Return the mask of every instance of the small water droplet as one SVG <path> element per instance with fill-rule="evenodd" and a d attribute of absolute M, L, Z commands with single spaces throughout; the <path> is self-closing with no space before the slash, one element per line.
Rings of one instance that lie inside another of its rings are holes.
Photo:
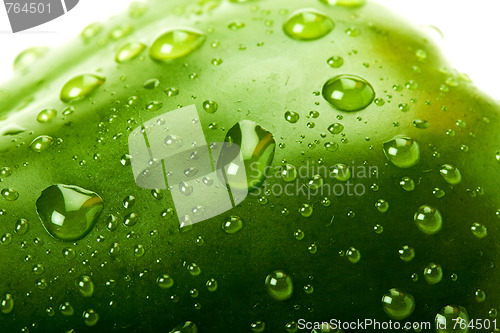
<path fill-rule="evenodd" d="M 439 232 L 442 226 L 442 217 L 440 213 L 437 209 L 427 205 L 424 205 L 419 207 L 414 215 L 414 220 L 418 228 L 424 233 L 430 235 Z"/>
<path fill-rule="evenodd" d="M 91 278 L 90 277 L 85 275 L 80 278 L 80 279 L 76 281 L 76 285 L 79 292 L 83 297 L 90 297 L 93 295 L 94 291 L 94 284 Z"/>
<path fill-rule="evenodd" d="M 299 114 L 293 111 L 286 111 L 284 115 L 285 118 L 288 122 L 293 124 L 294 123 L 298 122 L 299 118 L 300 118 Z"/>
<path fill-rule="evenodd" d="M 415 302 L 414 298 L 411 294 L 405 293 L 395 288 L 389 289 L 389 293 L 383 295 L 382 300 L 382 304 L 384 312 L 392 319 L 396 320 L 400 320 L 406 318 L 412 314 L 415 308 Z"/>
<path fill-rule="evenodd" d="M 440 172 L 441 175 L 445 181 L 452 185 L 456 185 L 460 183 L 462 179 L 459 169 L 454 166 L 450 164 L 441 165 Z"/>
<path fill-rule="evenodd" d="M 74 77 L 67 82 L 66 82 L 62 89 L 60 93 L 60 100 L 65 103 L 69 103 L 83 98 L 88 96 L 98 88 L 105 83 L 105 78 L 96 75 L 88 74 L 84 74 Z"/>
<path fill-rule="evenodd" d="M 310 9 L 303 9 L 292 14 L 283 25 L 283 30 L 286 35 L 293 39 L 300 40 L 313 40 L 321 38 L 327 35 L 335 26 L 333 21 L 325 15 L 317 11 Z"/>
<path fill-rule="evenodd" d="M 174 284 L 174 279 L 170 276 L 167 274 L 163 274 L 157 278 L 156 282 L 159 287 L 163 289 L 167 289 L 171 288 Z"/>
<path fill-rule="evenodd" d="M 415 257 L 415 252 L 414 248 L 407 245 L 405 245 L 398 251 L 400 259 L 405 262 L 409 262 L 413 260 Z"/>
<path fill-rule="evenodd" d="M 443 274 L 441 266 L 439 264 L 431 263 L 430 264 L 426 266 L 423 273 L 426 280 L 428 284 L 434 284 L 439 283 L 442 279 Z"/>
<path fill-rule="evenodd" d="M 361 258 L 361 254 L 359 250 L 353 247 L 350 247 L 345 253 L 346 256 L 349 261 L 354 264 L 359 262 Z"/>
<path fill-rule="evenodd" d="M 481 239 L 487 236 L 487 227 L 479 223 L 473 223 L 472 227 L 471 225 L 471 230 L 474 236 L 480 239 Z"/>
<path fill-rule="evenodd" d="M 412 139 L 408 137 L 402 136 L 397 136 L 392 139 L 386 142 L 384 142 L 383 147 L 384 153 L 389 161 L 391 162 L 396 166 L 402 168 L 408 168 L 413 166 L 417 164 L 420 160 L 420 148 L 417 142 Z"/>
<path fill-rule="evenodd" d="M 289 275 L 282 271 L 276 270 L 268 275 L 265 280 L 265 285 L 269 295 L 274 299 L 280 301 L 286 300 L 291 298 L 294 289 L 293 287 L 293 283 L 292 279 Z"/>
<path fill-rule="evenodd" d="M 183 57 L 191 53 L 200 47 L 205 41 L 206 37 L 202 32 L 192 29 L 185 28 L 187 29 L 179 29 L 168 31 L 160 36 L 154 41 L 149 50 L 149 55 L 153 60 L 164 61 L 175 59 Z"/>
<path fill-rule="evenodd" d="M 328 127 L 328 131 L 332 134 L 337 134 L 341 133 L 344 129 L 344 125 L 340 123 L 333 123 Z"/>
<path fill-rule="evenodd" d="M 90 327 L 94 326 L 98 323 L 99 319 L 100 318 L 98 313 L 94 310 L 92 309 L 88 309 L 83 312 L 82 317 L 86 326 Z"/>
<path fill-rule="evenodd" d="M 50 109 L 45 109 L 39 112 L 37 116 L 36 120 L 41 123 L 45 123 L 50 121 L 57 116 L 57 111 L 54 109 L 52 109 L 48 108 Z"/>
<path fill-rule="evenodd" d="M 202 105 L 203 109 L 208 113 L 215 113 L 218 109 L 218 105 L 215 101 L 211 100 L 205 100 Z"/>
<path fill-rule="evenodd" d="M 29 227 L 28 221 L 25 219 L 20 219 L 16 222 L 15 227 L 15 229 L 14 229 L 17 234 L 22 235 L 26 233 L 28 231 Z"/>
<path fill-rule="evenodd" d="M 242 229 L 243 225 L 243 222 L 239 216 L 233 216 L 230 216 L 230 218 L 222 224 L 222 228 L 225 232 L 229 234 L 233 234 L 237 232 Z"/>
<path fill-rule="evenodd" d="M 135 58 L 146 49 L 146 45 L 142 43 L 136 42 L 131 42 L 122 46 L 117 52 L 115 56 L 115 61 L 119 63 L 123 63 L 131 60 Z"/>
<path fill-rule="evenodd" d="M 406 191 L 413 191 L 415 188 L 415 184 L 414 180 L 409 177 L 406 176 L 402 178 L 402 179 L 400 182 L 400 186 Z"/>
<path fill-rule="evenodd" d="M 465 333 L 469 332 L 469 316 L 466 309 L 461 306 L 451 305 L 447 305 L 437 314 L 435 318 L 436 326 L 436 333 Z"/>
<path fill-rule="evenodd" d="M 322 97 L 335 108 L 341 111 L 345 111 L 349 112 L 358 111 L 366 108 L 373 102 L 375 95 L 374 89 L 367 81 L 360 77 L 353 75 L 339 75 L 328 80 L 324 85 L 322 89 Z"/>
<path fill-rule="evenodd" d="M 0 307 L 1 311 L 3 314 L 7 314 L 11 313 L 14 307 L 14 299 L 12 295 L 10 294 L 5 294 L 5 296 L 1 299 L 0 303 Z"/>
<path fill-rule="evenodd" d="M 330 57 L 327 61 L 327 63 L 330 67 L 335 68 L 339 68 L 344 64 L 344 60 L 343 58 L 339 56 L 334 56 L 336 57 Z"/>

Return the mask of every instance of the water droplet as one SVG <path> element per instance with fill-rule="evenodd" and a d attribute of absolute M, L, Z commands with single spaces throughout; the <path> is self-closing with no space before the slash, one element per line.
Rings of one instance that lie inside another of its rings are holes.
<path fill-rule="evenodd" d="M 64 85 L 60 93 L 60 100 L 65 103 L 69 103 L 80 99 L 88 96 L 98 88 L 105 83 L 105 78 L 96 75 L 88 74 L 84 74 L 72 78 Z"/>
<path fill-rule="evenodd" d="M 38 214 L 44 227 L 49 234 L 58 239 L 66 241 L 75 241 L 81 239 L 90 232 L 103 208 L 103 201 L 101 197 L 95 193 L 76 186 L 58 184 L 60 185 L 53 185 L 43 190 L 36 202 L 36 206 Z"/>
<path fill-rule="evenodd" d="M 381 106 L 385 105 L 385 101 L 383 99 L 379 98 L 375 98 L 374 101 L 374 102 L 377 106 Z"/>
<path fill-rule="evenodd" d="M 161 109 L 163 105 L 163 103 L 158 101 L 152 101 L 146 105 L 146 110 L 153 112 L 157 111 Z"/>
<path fill-rule="evenodd" d="M 185 28 L 187 29 L 179 29 L 168 31 L 160 36 L 154 41 L 149 50 L 149 56 L 153 59 L 159 61 L 163 61 L 175 59 L 183 57 L 191 53 L 200 47 L 205 41 L 206 37 L 202 32 L 192 29 Z"/>
<path fill-rule="evenodd" d="M 415 188 L 415 182 L 409 177 L 403 177 L 401 181 L 400 182 L 400 186 L 406 191 L 413 191 Z"/>
<path fill-rule="evenodd" d="M 481 289 L 477 289 L 475 292 L 475 298 L 476 302 L 481 303 L 485 301 L 486 299 L 486 293 Z"/>
<path fill-rule="evenodd" d="M 318 175 L 315 175 L 309 180 L 307 184 L 310 189 L 318 189 L 322 187 L 324 183 L 324 181 L 320 174 L 316 174 Z"/>
<path fill-rule="evenodd" d="M 3 179 L 8 177 L 12 174 L 12 170 L 8 167 L 4 167 L 0 168 L 0 179 Z"/>
<path fill-rule="evenodd" d="M 287 164 L 281 167 L 281 178 L 286 182 L 292 182 L 295 180 L 296 180 L 298 174 L 297 170 L 294 165 L 289 164 Z"/>
<path fill-rule="evenodd" d="M 193 186 L 186 182 L 180 182 L 179 185 L 179 192 L 186 196 L 188 196 L 192 194 L 193 192 Z"/>
<path fill-rule="evenodd" d="M 14 201 L 18 199 L 19 197 L 19 193 L 15 190 L 11 188 L 5 188 L 1 190 L 0 193 L 4 199 L 10 201 Z"/>
<path fill-rule="evenodd" d="M 42 275 L 44 273 L 45 269 L 43 265 L 41 264 L 35 264 L 32 269 L 33 273 L 37 275 Z"/>
<path fill-rule="evenodd" d="M 418 228 L 424 233 L 430 235 L 439 232 L 442 226 L 442 217 L 439 210 L 427 205 L 422 205 L 424 206 L 420 206 L 414 215 L 414 220 Z"/>
<path fill-rule="evenodd" d="M 384 230 L 384 227 L 382 225 L 378 224 L 376 224 L 373 228 L 376 234 L 382 234 Z"/>
<path fill-rule="evenodd" d="M 15 71 L 17 71 L 28 68 L 29 66 L 33 64 L 39 59 L 46 55 L 49 50 L 49 47 L 31 47 L 19 53 L 15 58 L 13 66 Z"/>
<path fill-rule="evenodd" d="M 407 245 L 405 245 L 397 252 L 399 252 L 399 256 L 401 260 L 405 262 L 409 262 L 413 260 L 415 257 L 415 252 L 414 248 Z"/>
<path fill-rule="evenodd" d="M 234 31 L 239 30 L 245 27 L 246 26 L 244 22 L 240 21 L 233 21 L 229 23 L 228 26 L 229 29 Z"/>
<path fill-rule="evenodd" d="M 382 304 L 384 312 L 392 319 L 396 320 L 400 320 L 406 318 L 412 314 L 415 308 L 415 302 L 414 298 L 411 294 L 405 293 L 395 288 L 391 288 L 387 294 L 383 295 L 382 300 Z"/>
<path fill-rule="evenodd" d="M 62 250 L 62 254 L 65 259 L 65 260 L 70 261 L 76 258 L 76 252 L 71 248 L 65 248 Z"/>
<path fill-rule="evenodd" d="M 57 113 L 58 112 L 54 109 L 44 109 L 38 113 L 36 120 L 41 123 L 45 123 L 50 121 L 51 120 L 56 117 Z"/>
<path fill-rule="evenodd" d="M 196 263 L 192 263 L 187 266 L 187 268 L 188 272 L 193 276 L 197 276 L 201 274 L 201 269 Z"/>
<path fill-rule="evenodd" d="M 344 60 L 343 58 L 339 56 L 334 56 L 336 57 L 330 57 L 327 61 L 327 63 L 330 67 L 335 68 L 339 68 L 344 64 Z"/>
<path fill-rule="evenodd" d="M 459 169 L 454 166 L 450 164 L 441 165 L 440 172 L 441 175 L 445 181 L 452 185 L 456 185 L 460 183 L 462 179 Z"/>
<path fill-rule="evenodd" d="M 172 287 L 174 285 L 174 281 L 172 277 L 171 277 L 167 274 L 163 274 L 157 278 L 156 282 L 159 287 L 163 289 L 168 289 Z"/>
<path fill-rule="evenodd" d="M 432 192 L 433 192 L 433 194 L 436 198 L 440 198 L 444 197 L 445 193 L 445 191 L 439 188 L 434 188 Z"/>
<path fill-rule="evenodd" d="M 90 327 L 95 326 L 98 322 L 100 317 L 99 316 L 99 315 L 96 311 L 92 309 L 87 309 L 89 310 L 84 311 L 82 317 L 86 326 Z"/>
<path fill-rule="evenodd" d="M 10 294 L 5 294 L 5 296 L 1 299 L 0 306 L 1 311 L 3 314 L 7 314 L 11 313 L 14 307 L 14 299 L 12 295 Z"/>
<path fill-rule="evenodd" d="M 425 129 L 429 128 L 429 122 L 425 120 L 421 119 L 416 119 L 412 121 L 414 126 L 415 127 L 419 129 Z"/>
<path fill-rule="evenodd" d="M 469 332 L 469 316 L 466 309 L 461 306 L 451 305 L 447 305 L 437 314 L 435 318 L 436 326 L 436 333 L 465 333 Z"/>
<path fill-rule="evenodd" d="M 90 277 L 88 276 L 82 276 L 76 283 L 77 288 L 80 293 L 83 297 L 90 297 L 93 295 L 94 291 L 94 284 Z"/>
<path fill-rule="evenodd" d="M 130 227 L 136 225 L 138 221 L 138 216 L 137 214 L 132 212 L 133 213 L 128 214 L 124 217 L 123 224 L 124 225 L 128 227 Z"/>
<path fill-rule="evenodd" d="M 442 279 L 443 274 L 441 266 L 439 264 L 431 263 L 425 267 L 424 272 L 424 276 L 427 283 L 431 285 L 434 284 L 439 283 Z"/>
<path fill-rule="evenodd" d="M 158 79 L 154 78 L 152 79 L 150 79 L 145 82 L 144 81 L 143 88 L 150 90 L 152 90 L 156 88 L 160 85 L 160 81 Z"/>
<path fill-rule="evenodd" d="M 203 109 L 208 113 L 215 113 L 218 109 L 218 105 L 215 101 L 211 100 L 205 100 L 202 105 Z"/>
<path fill-rule="evenodd" d="M 134 204 L 136 200 L 135 197 L 131 196 L 127 196 L 123 201 L 123 207 L 127 209 L 127 208 L 131 208 Z"/>
<path fill-rule="evenodd" d="M 142 257 L 144 255 L 145 251 L 144 246 L 140 244 L 139 244 L 134 247 L 134 255 L 137 257 Z"/>
<path fill-rule="evenodd" d="M 417 142 L 412 139 L 408 137 L 402 136 L 397 136 L 392 139 L 386 142 L 384 142 L 383 147 L 384 153 L 389 161 L 391 162 L 396 166 L 402 168 L 408 168 L 413 166 L 417 164 L 420 160 L 420 148 Z"/>
<path fill-rule="evenodd" d="M 42 135 L 44 136 L 39 136 L 32 141 L 29 147 L 32 150 L 39 153 L 48 149 L 53 145 L 54 141 L 54 139 L 50 136 Z"/>
<path fill-rule="evenodd" d="M 59 310 L 63 316 L 73 316 L 74 314 L 74 309 L 72 306 L 69 302 L 65 302 L 61 304 L 60 303 Z"/>
<path fill-rule="evenodd" d="M 146 45 L 142 43 L 136 42 L 131 42 L 122 46 L 117 52 L 115 56 L 115 61 L 119 63 L 123 63 L 131 60 L 135 58 L 146 49 Z"/>
<path fill-rule="evenodd" d="M 252 332 L 256 333 L 260 333 L 264 332 L 265 328 L 265 323 L 261 321 L 257 321 L 252 323 L 251 323 L 250 327 L 252 331 Z"/>
<path fill-rule="evenodd" d="M 335 108 L 341 111 L 348 111 L 346 112 L 358 111 L 364 109 L 370 105 L 374 99 L 375 95 L 374 89 L 367 81 L 360 77 L 353 75 L 339 75 L 328 80 L 324 85 L 322 89 L 322 97 Z"/>
<path fill-rule="evenodd" d="M 293 39 L 300 40 L 314 40 L 326 36 L 335 26 L 333 21 L 325 15 L 312 9 L 303 9 L 292 14 L 283 25 L 283 30 L 286 35 Z"/>
<path fill-rule="evenodd" d="M 281 301 L 291 298 L 293 291 L 293 282 L 291 277 L 284 272 L 279 270 L 276 270 L 268 275 L 265 281 L 265 285 L 268 292 L 271 297 L 276 300 Z"/>
<path fill-rule="evenodd" d="M 293 111 L 286 111 L 284 115 L 285 119 L 290 123 L 294 123 L 298 122 L 299 118 L 300 118 L 299 114 Z"/>
<path fill-rule="evenodd" d="M 382 199 L 380 199 L 376 202 L 375 206 L 379 212 L 384 213 L 389 209 L 389 203 L 386 201 Z"/>
<path fill-rule="evenodd" d="M 313 207 L 311 205 L 304 203 L 306 204 L 302 204 L 302 205 L 299 209 L 299 213 L 304 217 L 310 217 L 312 215 L 313 211 Z"/>
<path fill-rule="evenodd" d="M 164 140 L 164 144 L 167 148 L 172 149 L 177 149 L 181 147 L 183 143 L 182 138 L 176 135 L 167 135 Z"/>
<path fill-rule="evenodd" d="M 164 90 L 165 94 L 167 94 L 167 96 L 172 97 L 177 96 L 179 94 L 179 90 L 177 88 L 171 87 L 169 88 L 168 88 Z"/>
<path fill-rule="evenodd" d="M 361 258 L 361 254 L 359 250 L 353 247 L 350 247 L 345 253 L 347 258 L 350 262 L 354 264 L 359 262 Z"/>
<path fill-rule="evenodd" d="M 325 149 L 331 152 L 334 152 L 338 150 L 339 146 L 337 143 L 333 142 L 326 142 L 324 145 Z"/>
<path fill-rule="evenodd" d="M 328 131 L 332 134 L 337 134 L 341 133 L 344 129 L 344 125 L 340 123 L 333 123 L 328 127 Z"/>
<path fill-rule="evenodd" d="M 218 286 L 218 282 L 213 277 L 206 282 L 206 286 L 209 292 L 215 292 L 217 290 Z"/>
<path fill-rule="evenodd" d="M 225 232 L 229 234 L 233 234 L 239 231 L 243 226 L 243 222 L 239 216 L 233 216 L 235 215 L 231 216 L 230 217 L 230 218 L 222 224 L 222 228 Z"/>
<path fill-rule="evenodd" d="M 28 221 L 25 219 L 20 219 L 16 222 L 15 227 L 15 229 L 14 229 L 17 234 L 22 235 L 26 233 L 28 231 L 29 227 Z"/>
<path fill-rule="evenodd" d="M 232 188 L 238 189 L 242 189 L 246 188 L 251 191 L 259 188 L 266 178 L 265 172 L 270 166 L 273 160 L 275 151 L 276 143 L 273 134 L 254 122 L 249 120 L 242 120 L 233 126 L 227 133 L 224 142 L 233 143 L 240 147 L 245 167 L 246 177 L 241 177 L 240 172 L 233 175 L 225 173 Z M 222 170 L 224 166 L 231 164 L 234 158 L 234 149 L 231 149 L 231 145 L 224 145 L 221 152 L 217 167 L 218 170 Z"/>
<path fill-rule="evenodd" d="M 351 178 L 352 174 L 351 170 L 347 165 L 339 163 L 332 166 L 330 170 L 330 175 L 334 178 L 340 181 L 347 181 Z"/>
<path fill-rule="evenodd" d="M 415 56 L 416 55 L 418 60 L 423 61 L 427 59 L 427 55 L 428 56 L 426 51 L 421 49 L 419 49 L 415 52 Z"/>
<path fill-rule="evenodd" d="M 487 230 L 486 226 L 483 225 L 478 223 L 473 223 L 472 227 L 471 225 L 471 230 L 474 236 L 480 239 L 481 239 L 487 236 Z"/>
<path fill-rule="evenodd" d="M 305 233 L 301 230 L 299 229 L 294 232 L 294 236 L 297 240 L 301 240 L 305 237 Z"/>

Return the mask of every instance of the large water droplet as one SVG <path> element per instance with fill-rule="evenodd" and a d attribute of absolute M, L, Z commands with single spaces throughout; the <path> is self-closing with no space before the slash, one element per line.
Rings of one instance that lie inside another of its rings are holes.
<path fill-rule="evenodd" d="M 157 284 L 160 288 L 165 289 L 171 288 L 174 284 L 174 282 L 173 278 L 166 274 L 162 274 L 164 275 L 159 276 L 156 281 Z"/>
<path fill-rule="evenodd" d="M 440 172 L 441 175 L 445 181 L 452 185 L 456 185 L 460 183 L 462 179 L 461 174 L 458 168 L 457 169 L 454 165 L 448 164 L 446 164 L 442 166 L 441 165 Z"/>
<path fill-rule="evenodd" d="M 461 306 L 451 305 L 447 305 L 437 314 L 435 318 L 436 328 L 436 333 L 467 333 L 469 330 L 469 316 L 466 309 Z"/>
<path fill-rule="evenodd" d="M 273 299 L 280 301 L 287 300 L 292 296 L 293 292 L 293 282 L 291 277 L 284 272 L 279 270 L 276 270 L 267 276 L 265 282 L 266 287 L 269 294 Z"/>
<path fill-rule="evenodd" d="M 412 314 L 415 308 L 415 302 L 414 297 L 410 294 L 405 293 L 395 288 L 391 288 L 387 294 L 383 295 L 382 299 L 382 303 L 383 309 L 388 316 L 392 319 L 396 320 L 400 320 L 406 318 Z"/>
<path fill-rule="evenodd" d="M 402 136 L 397 136 L 392 139 L 386 142 L 384 142 L 383 147 L 384 152 L 388 160 L 398 167 L 403 168 L 408 168 L 413 166 L 417 164 L 420 160 L 420 148 L 417 142 L 412 139 L 408 137 Z"/>
<path fill-rule="evenodd" d="M 244 162 L 246 175 L 246 183 L 241 183 L 242 179 L 245 179 L 238 174 L 234 176 L 226 173 L 232 188 L 240 189 L 247 188 L 251 190 L 257 189 L 261 185 L 265 179 L 265 173 L 267 169 L 271 164 L 274 157 L 275 149 L 276 144 L 272 133 L 266 130 L 253 121 L 247 120 L 242 120 L 232 127 L 227 133 L 225 138 L 225 142 L 234 143 L 240 147 L 242 157 Z M 222 170 L 224 166 L 231 164 L 234 158 L 233 153 L 235 151 L 228 146 L 224 146 L 219 158 L 217 169 Z"/>
<path fill-rule="evenodd" d="M 62 315 L 67 316 L 73 316 L 74 314 L 74 309 L 72 305 L 68 302 L 63 302 L 65 303 L 60 304 L 59 309 Z"/>
<path fill-rule="evenodd" d="M 147 47 L 143 43 L 135 42 L 130 42 L 121 47 L 117 52 L 115 56 L 115 61 L 119 63 L 121 63 L 126 62 L 135 58 Z"/>
<path fill-rule="evenodd" d="M 314 40 L 326 36 L 334 27 L 334 22 L 327 16 L 317 11 L 310 9 L 303 9 L 292 14 L 284 24 L 283 29 L 284 33 L 293 39 L 300 40 Z"/>
<path fill-rule="evenodd" d="M 58 184 L 60 185 L 53 185 L 43 190 L 40 196 L 36 202 L 36 206 L 38 214 L 46 231 L 54 237 L 61 240 L 68 241 L 75 241 L 81 239 L 90 232 L 103 208 L 103 201 L 101 197 L 95 193 L 76 186 Z"/>
<path fill-rule="evenodd" d="M 346 256 L 349 261 L 354 264 L 359 262 L 361 258 L 361 252 L 357 249 L 353 247 L 350 247 L 346 252 Z"/>
<path fill-rule="evenodd" d="M 340 75 L 327 80 L 322 89 L 322 95 L 325 100 L 338 110 L 350 112 L 362 110 L 369 106 L 373 101 L 375 97 L 375 93 L 373 87 L 363 78 L 353 75 Z"/>
<path fill-rule="evenodd" d="M 180 29 L 168 31 L 156 39 L 151 46 L 149 50 L 149 54 L 152 59 L 160 61 L 164 61 L 179 58 L 187 55 L 191 53 L 201 46 L 205 42 L 206 36 L 201 32 L 193 29 L 189 29 Z"/>
<path fill-rule="evenodd" d="M 88 96 L 89 95 L 102 85 L 104 84 L 105 78 L 96 75 L 88 74 L 84 74 L 75 77 L 69 80 L 63 87 L 60 93 L 60 100 L 65 103 L 72 102 Z"/>
<path fill-rule="evenodd" d="M 423 233 L 428 234 L 434 234 L 441 230 L 442 224 L 442 217 L 439 210 L 427 205 L 422 205 L 424 206 L 420 206 L 414 215 L 414 220 L 417 226 Z"/>

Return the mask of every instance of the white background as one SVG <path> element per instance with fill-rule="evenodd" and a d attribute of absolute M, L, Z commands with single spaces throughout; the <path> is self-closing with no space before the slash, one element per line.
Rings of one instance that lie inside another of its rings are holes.
<path fill-rule="evenodd" d="M 438 27 L 443 33 L 442 47 L 454 66 L 461 72 L 467 73 L 471 77 L 478 87 L 500 101 L 500 0 L 375 0 L 395 10 L 418 25 L 433 25 Z M 92 22 L 102 20 L 111 15 L 127 8 L 133 0 L 80 0 L 79 4 L 65 15 L 41 26 L 33 28 L 28 31 L 12 34 L 4 6 L 0 2 L 0 82 L 6 81 L 12 74 L 12 63 L 16 55 L 27 47 L 41 45 L 58 45 L 80 33 L 83 27 Z"/>

